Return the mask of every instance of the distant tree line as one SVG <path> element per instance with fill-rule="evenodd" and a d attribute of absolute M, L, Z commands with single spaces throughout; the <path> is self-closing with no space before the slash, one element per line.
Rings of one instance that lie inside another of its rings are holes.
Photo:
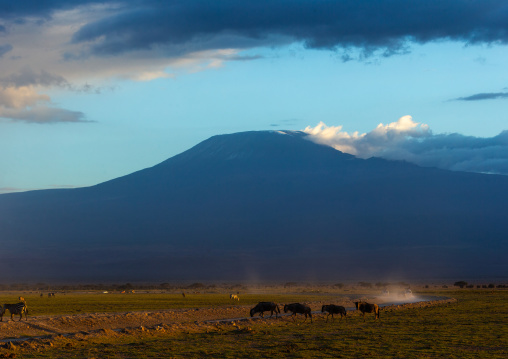
<path fill-rule="evenodd" d="M 484 288 L 482 289 L 488 288 L 486 289 L 501 288 L 508 288 L 508 285 L 500 284 L 496 285 L 492 283 L 488 284 L 477 284 L 476 287 L 477 289 Z M 462 288 L 475 288 L 475 284 L 469 284 L 465 281 L 458 281 L 454 283 L 454 286 Z"/>
<path fill-rule="evenodd" d="M 210 290 L 218 287 L 229 290 L 235 291 L 246 290 L 247 286 L 240 284 L 230 284 L 226 283 L 216 284 L 207 284 L 199 282 L 188 284 L 163 282 L 158 284 L 129 283 L 121 284 L 105 284 L 101 283 L 97 284 L 52 284 L 40 282 L 35 284 L 27 283 L 12 283 L 10 284 L 0 283 L 0 291 L 52 291 L 120 291 L 143 290 L 161 290 L 165 291 L 178 290 Z M 457 281 L 452 286 L 463 288 L 491 289 L 498 288 L 508 288 L 507 284 L 496 284 L 492 283 L 486 284 L 471 284 L 465 281 Z M 358 282 L 357 285 L 361 288 L 376 288 L 378 289 L 385 288 L 391 285 L 397 285 L 408 288 L 409 284 L 404 282 L 391 283 L 379 282 L 374 284 L 367 282 Z M 285 288 L 300 287 L 315 287 L 315 285 L 293 282 L 282 283 Z M 346 287 L 342 282 L 331 285 L 340 289 Z M 449 288 L 446 284 L 442 288 Z M 272 286 L 277 287 L 277 285 Z"/>
<path fill-rule="evenodd" d="M 101 283 L 95 284 L 75 284 L 71 285 L 65 284 L 50 284 L 41 282 L 33 284 L 25 283 L 0 284 L 0 291 L 72 291 L 76 290 L 91 291 L 119 291 L 142 290 L 165 290 L 188 289 L 212 289 L 217 288 L 217 284 L 206 284 L 197 282 L 190 284 L 173 284 L 166 282 L 158 284 L 127 283 L 123 284 L 105 284 Z M 246 290 L 245 286 L 241 284 L 224 284 L 220 286 L 225 289 Z"/>

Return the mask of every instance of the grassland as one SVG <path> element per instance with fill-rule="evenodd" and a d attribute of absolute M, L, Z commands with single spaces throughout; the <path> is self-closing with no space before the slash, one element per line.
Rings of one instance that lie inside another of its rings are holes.
<path fill-rule="evenodd" d="M 112 313 L 134 311 L 150 311 L 172 309 L 217 307 L 236 305 L 253 305 L 266 298 L 266 294 L 242 294 L 240 302 L 232 301 L 226 293 L 201 293 L 197 294 L 187 293 L 185 297 L 178 293 L 142 293 L 128 294 L 112 293 L 104 294 L 100 292 L 90 293 L 59 293 L 50 298 L 33 294 L 22 294 L 28 303 L 31 315 L 57 315 L 91 313 Z M 280 303 L 295 301 L 315 301 L 333 298 L 333 294 L 325 295 L 301 294 L 269 294 L 270 300 Z M 4 293 L 0 295 L 0 303 L 16 303 L 20 293 Z"/>
<path fill-rule="evenodd" d="M 186 357 L 195 358 L 210 357 L 239 358 L 244 357 L 255 358 L 278 357 L 307 358 L 506 358 L 508 354 L 508 290 L 455 290 L 423 293 L 429 295 L 444 295 L 459 299 L 454 303 L 446 305 L 387 311 L 381 311 L 381 321 L 375 321 L 370 317 L 364 322 L 360 316 L 354 315 L 346 322 L 337 320 L 326 323 L 323 318 L 315 318 L 314 323 L 304 322 L 300 319 L 295 323 L 289 318 L 285 318 L 238 322 L 234 324 L 225 324 L 184 327 L 178 330 L 146 331 L 131 331 L 71 339 L 62 337 L 52 339 L 51 346 L 47 345 L 43 349 L 30 347 L 13 352 L 20 358 L 137 358 Z M 154 304 L 154 307 L 172 305 L 176 308 L 188 307 L 190 303 L 196 307 L 214 305 L 231 305 L 230 301 L 211 295 L 205 300 L 196 298 L 194 302 L 179 302 L 184 299 Z M 79 309 L 96 308 L 96 304 L 86 304 L 90 298 L 81 300 L 77 293 L 76 303 L 80 303 Z M 121 304 L 126 308 L 135 307 L 137 297 L 133 296 Z M 259 294 L 241 298 L 253 303 L 260 299 Z M 302 295 L 301 300 L 308 301 L 317 297 L 313 295 Z M 286 299 L 297 300 L 295 296 L 284 294 L 279 299 Z M 3 350 L 6 355 L 14 351 Z M 68 310 L 77 310 L 70 306 Z"/>

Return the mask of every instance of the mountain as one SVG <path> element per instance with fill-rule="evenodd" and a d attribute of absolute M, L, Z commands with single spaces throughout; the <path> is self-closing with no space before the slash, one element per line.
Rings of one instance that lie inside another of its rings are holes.
<path fill-rule="evenodd" d="M 305 133 L 289 131 L 258 131 L 215 136 L 155 166 L 90 187 L 75 189 L 44 190 L 0 195 L 0 263 L 1 281 L 98 281 L 245 280 L 324 280 L 328 281 L 453 278 L 507 278 L 508 270 L 506 258 L 508 231 L 508 176 L 446 171 L 376 158 L 364 160 L 309 141 Z"/>

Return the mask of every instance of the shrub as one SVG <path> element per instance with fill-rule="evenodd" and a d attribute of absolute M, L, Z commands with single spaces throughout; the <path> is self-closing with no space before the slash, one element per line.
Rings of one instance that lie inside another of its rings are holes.
<path fill-rule="evenodd" d="M 457 281 L 459 282 L 455 282 L 454 285 L 455 286 L 462 288 L 466 287 L 468 284 L 467 282 L 463 281 Z"/>

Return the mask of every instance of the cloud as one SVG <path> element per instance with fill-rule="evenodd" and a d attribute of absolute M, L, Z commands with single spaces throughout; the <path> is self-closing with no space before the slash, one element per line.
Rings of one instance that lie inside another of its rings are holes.
<path fill-rule="evenodd" d="M 55 86 L 63 87 L 69 90 L 80 92 L 92 92 L 99 93 L 100 89 L 92 87 L 87 84 L 77 87 L 70 84 L 66 79 L 61 76 L 51 74 L 46 71 L 35 72 L 27 67 L 18 72 L 7 76 L 0 77 L 0 118 L 7 119 L 16 122 L 26 122 L 44 124 L 62 122 L 92 122 L 85 120 L 84 112 L 74 111 L 47 106 L 51 104 L 51 100 L 49 96 L 39 92 L 36 88 Z"/>
<path fill-rule="evenodd" d="M 49 96 L 45 95 L 41 95 L 36 92 L 31 86 L 23 86 L 21 87 L 7 87 L 0 90 L 0 106 L 14 109 L 18 109 L 35 106 L 39 103 L 48 103 L 50 100 Z"/>
<path fill-rule="evenodd" d="M 150 81 L 162 78 L 171 78 L 175 76 L 162 71 L 156 71 L 150 72 L 146 71 L 148 72 L 143 72 L 135 74 L 132 78 L 133 80 L 146 82 L 144 81 Z"/>
<path fill-rule="evenodd" d="M 508 44 L 508 6 L 498 0 L 460 0 L 440 1 L 434 0 L 342 1 L 312 0 L 247 0 L 243 1 L 225 0 L 210 1 L 200 0 L 53 0 L 49 1 L 21 0 L 0 3 L 0 39 L 5 40 L 0 46 L 0 58 L 2 69 L 0 87 L 26 87 L 33 86 L 43 101 L 42 87 L 62 87 L 72 91 L 99 93 L 106 79 L 129 79 L 137 81 L 148 81 L 159 78 L 178 76 L 177 70 L 194 72 L 221 67 L 227 61 L 255 61 L 261 56 L 241 56 L 241 50 L 259 47 L 277 47 L 294 43 L 303 44 L 308 48 L 341 51 L 343 60 L 364 59 L 374 55 L 389 56 L 410 52 L 411 44 L 446 40 L 470 44 Z"/>
<path fill-rule="evenodd" d="M 363 56 L 367 57 L 379 50 L 383 57 L 407 52 L 410 42 L 425 43 L 434 41 L 449 40 L 472 44 L 508 43 L 508 31 L 505 25 L 508 20 L 508 10 L 505 2 L 494 0 L 451 1 L 423 0 L 409 1 L 405 0 L 375 1 L 365 2 L 353 0 L 334 1 L 302 0 L 297 2 L 286 0 L 224 1 L 186 0 L 165 1 L 148 0 L 132 2 L 131 6 L 122 7 L 108 16 L 88 23 L 79 28 L 72 37 L 73 43 L 88 44 L 90 53 L 101 56 L 117 55 L 125 52 L 165 47 L 181 52 L 190 52 L 221 48 L 243 48 L 255 46 L 275 46 L 281 43 L 302 42 L 308 47 L 321 49 L 354 48 L 361 49 Z"/>
<path fill-rule="evenodd" d="M 37 93 L 32 86 L 23 86 L 21 87 L 14 87 L 0 88 L 0 118 L 7 119 L 13 121 L 19 121 L 43 124 L 46 123 L 69 122 L 86 122 L 83 112 L 71 111 L 64 109 L 49 107 L 50 101 L 50 97 L 46 95 Z"/>
<path fill-rule="evenodd" d="M 13 121 L 18 121 L 43 124 L 65 122 L 71 123 L 78 122 L 91 122 L 86 120 L 84 114 L 78 111 L 72 111 L 64 109 L 43 106 L 39 106 L 34 108 L 12 109 L 0 108 L 0 118 L 7 119 Z"/>
<path fill-rule="evenodd" d="M 301 123 L 302 121 L 302 120 L 295 118 L 291 118 L 287 119 L 280 120 L 276 123 L 272 123 L 268 126 L 275 127 L 283 126 L 288 127 L 294 127 L 297 123 Z"/>
<path fill-rule="evenodd" d="M 62 76 L 50 74 L 48 71 L 42 70 L 39 72 L 34 72 L 30 67 L 25 67 L 18 72 L 4 77 L 0 77 L 0 84 L 7 86 L 12 86 L 19 87 L 32 85 L 49 86 L 65 86 L 69 84 Z"/>
<path fill-rule="evenodd" d="M 498 135 L 490 138 L 482 138 L 457 134 L 433 134 L 427 125 L 414 122 L 410 116 L 403 116 L 398 121 L 386 125 L 380 124 L 373 130 L 367 133 L 359 134 L 358 132 L 350 133 L 343 131 L 341 126 L 328 126 L 321 122 L 315 127 L 308 127 L 303 131 L 309 134 L 309 139 L 317 143 L 328 145 L 343 152 L 355 155 L 361 158 L 379 157 L 391 160 L 402 160 L 426 167 L 435 167 L 449 170 L 501 174 L 508 175 L 508 131 L 504 131 Z"/>
<path fill-rule="evenodd" d="M 31 190 L 29 189 L 24 188 L 8 187 L 0 187 L 0 194 L 16 192 L 21 192 Z"/>
<path fill-rule="evenodd" d="M 64 109 L 41 106 L 33 108 L 14 109 L 0 108 L 0 118 L 2 118 L 17 122 L 19 121 L 31 123 L 38 123 L 40 124 L 66 122 L 70 123 L 79 122 L 90 122 L 85 119 L 84 113 L 77 111 L 72 111 Z"/>
<path fill-rule="evenodd" d="M 84 186 L 68 185 L 63 184 L 61 185 L 50 185 L 46 188 L 28 188 L 8 187 L 0 187 L 0 194 L 19 192 L 32 191 L 36 190 L 53 189 L 68 189 L 81 188 Z"/>
<path fill-rule="evenodd" d="M 5 54 L 9 52 L 13 49 L 12 45 L 8 44 L 4 45 L 0 45 L 0 58 L 2 58 Z"/>
<path fill-rule="evenodd" d="M 498 93 L 480 93 L 465 97 L 460 97 L 455 100 L 464 101 L 477 101 L 484 100 L 499 99 L 503 99 L 508 98 L 508 93 L 506 92 L 502 92 Z"/>
<path fill-rule="evenodd" d="M 78 188 L 82 188 L 83 186 L 70 185 L 62 184 L 53 184 L 48 187 L 53 188 L 65 188 L 69 189 Z"/>
<path fill-rule="evenodd" d="M 59 10 L 63 10 L 89 4 L 105 2 L 104 1 L 94 0 L 52 0 L 48 1 L 32 0 L 19 0 L 17 1 L 4 1 L 0 2 L 0 13 L 3 18 L 14 19 L 19 22 L 25 17 L 35 17 L 43 19 L 49 19 L 54 11 Z"/>

